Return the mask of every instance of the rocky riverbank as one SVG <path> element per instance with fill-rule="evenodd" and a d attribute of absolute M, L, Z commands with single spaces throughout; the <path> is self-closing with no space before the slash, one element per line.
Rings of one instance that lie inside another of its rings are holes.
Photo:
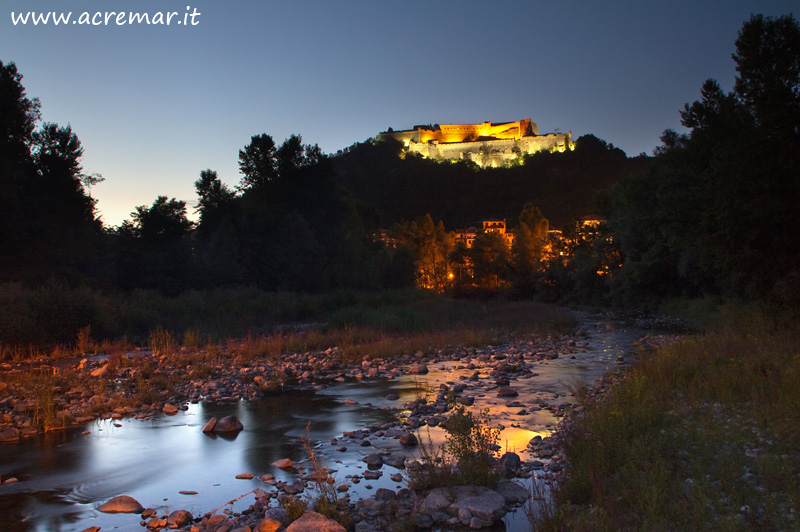
<path fill-rule="evenodd" d="M 519 340 L 485 348 L 450 348 L 385 359 L 364 359 L 355 364 L 344 364 L 342 354 L 335 348 L 312 353 L 292 353 L 279 359 L 254 357 L 232 352 L 227 360 L 210 361 L 205 353 L 180 352 L 170 355 L 133 354 L 122 358 L 82 360 L 74 369 L 43 360 L 34 370 L 69 382 L 69 386 L 53 386 L 51 397 L 73 423 L 130 416 L 145 419 L 174 414 L 191 402 L 222 402 L 242 399 L 253 400 L 279 392 L 284 385 L 323 388 L 331 383 L 369 379 L 393 379 L 410 374 L 421 375 L 447 368 L 447 380 L 436 387 L 421 389 L 416 400 L 394 406 L 398 414 L 397 422 L 353 429 L 332 440 L 328 448 L 316 450 L 327 458 L 354 446 L 364 450 L 367 470 L 337 482 L 337 493 L 350 518 L 350 528 L 363 531 L 387 529 L 387 523 L 418 527 L 488 527 L 527 498 L 528 490 L 506 480 L 492 493 L 476 487 L 449 494 L 445 506 L 440 492 L 412 492 L 407 488 L 408 472 L 418 466 L 414 443 L 421 428 L 445 425 L 455 401 L 481 408 L 492 406 L 492 422 L 524 427 L 530 414 L 545 413 L 556 419 L 579 408 L 568 394 L 530 394 L 540 372 L 557 361 L 578 363 L 586 351 L 587 339 L 578 335 Z M 227 507 L 188 519 L 185 510 L 180 521 L 153 509 L 144 509 L 141 525 L 151 528 L 181 527 L 192 531 L 303 530 L 301 521 L 290 522 L 284 506 L 288 497 L 310 500 L 318 497 L 318 472 L 297 468 L 295 481 L 277 480 L 268 472 L 255 472 L 265 485 L 252 493 L 256 501 L 242 512 L 225 511 Z M 551 438 L 533 437 L 526 449 L 506 453 L 500 463 L 507 479 L 555 475 L 566 466 Z M 36 391 L 25 379 L 9 378 L 1 389 L 4 429 L 18 431 L 18 438 L 34 433 L 36 416 L 31 410 Z M 130 396 L 128 383 L 146 381 L 142 376 L 157 382 L 167 382 L 171 396 L 148 404 Z M 394 489 L 379 488 L 368 496 L 356 497 L 353 487 L 360 485 L 360 492 L 385 475 L 394 483 Z M 25 369 L 4 364 L 3 371 L 13 376 Z M 307 520 L 318 528 L 323 521 L 309 512 Z M 613 362 L 623 362 L 626 354 L 618 353 Z"/>

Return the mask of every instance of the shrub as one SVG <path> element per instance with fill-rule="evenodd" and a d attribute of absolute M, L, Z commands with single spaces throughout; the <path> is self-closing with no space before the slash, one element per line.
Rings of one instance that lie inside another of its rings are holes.
<path fill-rule="evenodd" d="M 428 436 L 428 444 L 419 437 L 422 457 L 421 467 L 409 471 L 410 481 L 410 488 L 419 490 L 452 485 L 478 485 L 494 487 L 499 479 L 494 463 L 494 453 L 499 437 L 499 430 L 488 427 L 488 410 L 476 415 L 471 412 L 463 405 L 458 405 L 443 426 L 446 432 L 445 441 L 440 448 L 434 448 Z"/>

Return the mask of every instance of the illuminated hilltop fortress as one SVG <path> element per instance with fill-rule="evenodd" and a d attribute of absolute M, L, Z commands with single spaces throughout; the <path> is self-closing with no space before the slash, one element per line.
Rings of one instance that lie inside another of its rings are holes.
<path fill-rule="evenodd" d="M 516 122 L 469 124 L 454 124 L 427 126 L 419 125 L 410 130 L 393 131 L 390 127 L 388 131 L 379 133 L 378 140 L 394 139 L 403 143 L 408 152 L 436 159 L 465 159 L 473 161 L 482 167 L 493 166 L 503 166 L 522 155 L 535 153 L 541 151 L 563 151 L 575 149 L 570 132 L 540 135 L 536 123 L 527 118 Z"/>

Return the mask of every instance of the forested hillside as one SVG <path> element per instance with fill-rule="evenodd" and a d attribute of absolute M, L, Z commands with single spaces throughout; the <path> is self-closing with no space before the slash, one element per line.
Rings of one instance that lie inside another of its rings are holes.
<path fill-rule="evenodd" d="M 384 227 L 403 220 L 410 220 L 427 213 L 450 228 L 467 225 L 483 218 L 505 218 L 513 222 L 527 202 L 537 206 L 554 227 L 563 227 L 572 219 L 596 212 L 595 197 L 606 192 L 622 179 L 635 174 L 646 166 L 647 157 L 628 158 L 624 152 L 591 135 L 578 138 L 574 152 L 556 153 L 543 152 L 522 159 L 522 163 L 508 168 L 480 168 L 470 162 L 439 162 L 412 156 L 401 158 L 402 146 L 395 142 L 366 142 L 355 145 L 333 160 L 337 173 L 336 180 L 358 199 L 377 208 Z"/>

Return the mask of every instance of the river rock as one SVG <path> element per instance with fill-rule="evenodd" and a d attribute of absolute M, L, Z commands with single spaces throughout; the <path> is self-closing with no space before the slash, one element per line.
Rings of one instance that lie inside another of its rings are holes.
<path fill-rule="evenodd" d="M 397 452 L 390 455 L 383 459 L 384 463 L 388 465 L 397 469 L 404 469 L 405 465 L 406 455 L 401 452 Z"/>
<path fill-rule="evenodd" d="M 202 430 L 205 433 L 213 432 L 215 426 L 217 422 L 217 418 L 216 417 L 212 417 L 205 425 Z"/>
<path fill-rule="evenodd" d="M 289 522 L 288 515 L 287 511 L 281 506 L 273 506 L 268 508 L 267 508 L 264 515 L 266 519 L 271 519 L 277 521 L 285 526 Z"/>
<path fill-rule="evenodd" d="M 109 374 L 109 370 L 106 364 L 103 367 L 97 368 L 92 371 L 91 371 L 90 375 L 95 378 L 100 378 L 107 377 Z"/>
<path fill-rule="evenodd" d="M 105 513 L 141 513 L 145 508 L 135 499 L 129 496 L 122 495 L 113 498 L 99 506 L 98 510 Z"/>
<path fill-rule="evenodd" d="M 497 469 L 500 474 L 504 476 L 513 476 L 520 467 L 521 465 L 521 459 L 516 453 L 508 452 L 501 456 L 497 463 Z"/>
<path fill-rule="evenodd" d="M 165 404 L 162 410 L 166 415 L 176 415 L 179 409 L 175 406 L 170 404 Z"/>
<path fill-rule="evenodd" d="M 325 517 L 317 512 L 311 511 L 306 511 L 302 516 L 287 527 L 286 532 L 347 532 L 343 526 L 334 520 Z"/>
<path fill-rule="evenodd" d="M 409 367 L 409 372 L 412 374 L 420 374 L 420 375 L 428 373 L 428 369 L 426 365 L 424 364 L 414 364 L 410 366 Z"/>
<path fill-rule="evenodd" d="M 429 492 L 419 507 L 419 512 L 431 516 L 448 508 L 452 501 L 453 492 L 446 488 L 435 488 Z"/>
<path fill-rule="evenodd" d="M 366 470 L 368 471 L 364 471 L 363 475 L 364 479 L 369 480 L 376 480 L 380 478 L 383 474 L 383 472 L 379 470 Z"/>
<path fill-rule="evenodd" d="M 390 489 L 382 488 L 378 488 L 374 496 L 375 499 L 381 501 L 394 501 L 397 497 L 396 492 Z"/>
<path fill-rule="evenodd" d="M 459 497 L 453 504 L 454 510 L 459 511 L 462 509 L 468 510 L 471 515 L 478 518 L 483 522 L 489 524 L 493 523 L 503 517 L 507 511 L 505 498 L 495 491 L 484 488 L 476 490 L 479 493 L 469 496 L 464 496 L 461 493 Z"/>
<path fill-rule="evenodd" d="M 99 532 L 101 529 L 101 527 L 97 526 L 93 526 L 80 531 L 83 532 Z"/>
<path fill-rule="evenodd" d="M 265 517 L 259 522 L 253 530 L 253 532 L 275 532 L 283 526 L 281 522 L 271 518 Z"/>
<path fill-rule="evenodd" d="M 167 519 L 160 519 L 155 517 L 146 522 L 146 527 L 153 530 L 162 528 L 167 526 Z"/>
<path fill-rule="evenodd" d="M 413 447 L 418 445 L 418 440 L 414 434 L 410 433 L 406 433 L 400 437 L 399 441 L 402 446 L 406 447 Z"/>
<path fill-rule="evenodd" d="M 244 428 L 241 422 L 234 416 L 227 416 L 218 420 L 215 425 L 213 431 L 219 433 L 228 433 L 241 431 Z"/>
<path fill-rule="evenodd" d="M 167 518 L 167 525 L 172 526 L 181 527 L 188 524 L 193 521 L 193 516 L 189 511 L 185 510 L 176 510 L 169 514 Z"/>
<path fill-rule="evenodd" d="M 497 396 L 500 397 L 514 397 L 518 396 L 518 392 L 514 389 L 510 387 L 501 387 L 497 389 Z"/>
<path fill-rule="evenodd" d="M 367 464 L 370 469 L 375 468 L 380 468 L 384 463 L 384 461 L 380 454 L 376 453 L 372 453 L 363 458 L 363 461 Z"/>
<path fill-rule="evenodd" d="M 512 504 L 522 503 L 529 499 L 531 494 L 524 486 L 511 481 L 500 481 L 494 490 L 504 497 L 507 503 Z"/>
<path fill-rule="evenodd" d="M 280 459 L 272 463 L 272 465 L 280 469 L 287 469 L 291 468 L 293 464 L 291 459 L 287 458 L 283 458 L 285 459 Z"/>
<path fill-rule="evenodd" d="M 11 428 L 0 433 L 0 442 L 14 442 L 20 440 L 20 433 L 18 429 L 15 428 Z"/>

